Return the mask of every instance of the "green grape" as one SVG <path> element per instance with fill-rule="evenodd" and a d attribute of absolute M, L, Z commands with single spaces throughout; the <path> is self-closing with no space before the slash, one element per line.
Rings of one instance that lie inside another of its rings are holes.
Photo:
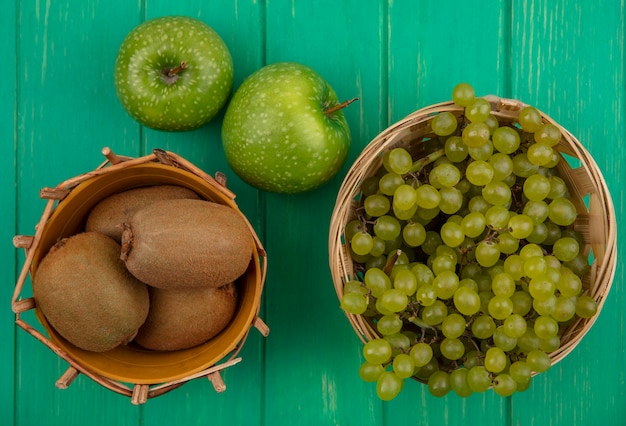
<path fill-rule="evenodd" d="M 366 232 L 362 231 L 357 233 L 352 237 L 351 244 L 351 248 L 356 254 L 361 255 L 366 255 L 370 252 L 373 247 L 373 239 L 371 235 Z"/>
<path fill-rule="evenodd" d="M 446 139 L 444 147 L 444 151 L 447 158 L 451 161 L 455 163 L 459 163 L 466 159 L 468 155 L 468 148 L 460 136 L 451 136 Z"/>
<path fill-rule="evenodd" d="M 540 277 L 546 274 L 547 269 L 547 265 L 545 260 L 543 256 L 533 256 L 525 259 L 524 266 L 524 275 L 532 279 Z M 544 278 L 549 279 L 547 276 Z"/>
<path fill-rule="evenodd" d="M 540 315 L 551 315 L 556 308 L 557 297 L 553 294 L 544 299 L 534 299 L 532 302 L 532 306 L 535 311 Z"/>
<path fill-rule="evenodd" d="M 461 336 L 464 332 L 466 328 L 466 322 L 465 318 L 461 315 L 456 313 L 452 313 L 445 318 L 441 325 L 441 330 L 445 337 L 451 338 L 455 339 Z"/>
<path fill-rule="evenodd" d="M 488 309 L 489 315 L 493 317 L 494 319 L 503 320 L 510 315 L 513 311 L 513 306 L 512 302 L 510 298 L 497 295 L 490 299 L 488 305 Z"/>
<path fill-rule="evenodd" d="M 516 281 L 521 279 L 524 275 L 524 266 L 525 260 L 520 256 L 516 254 L 512 254 L 505 259 L 503 264 L 504 268 L 504 272 L 505 272 L 512 276 Z"/>
<path fill-rule="evenodd" d="M 399 236 L 401 232 L 401 226 L 398 220 L 394 217 L 390 215 L 384 215 L 377 218 L 374 224 L 373 228 L 374 234 L 385 241 L 389 241 L 393 240 Z"/>
<path fill-rule="evenodd" d="M 555 146 L 560 140 L 562 135 L 558 127 L 550 123 L 542 123 L 534 133 L 534 137 L 536 142 L 545 144 L 549 146 Z"/>
<path fill-rule="evenodd" d="M 527 154 L 528 161 L 533 164 L 539 166 L 544 166 L 554 160 L 554 152 L 552 147 L 546 144 L 536 143 L 531 145 L 528 149 Z"/>
<path fill-rule="evenodd" d="M 526 363 L 529 368 L 533 371 L 539 373 L 545 372 L 550 368 L 551 364 L 551 360 L 549 356 L 544 352 L 538 349 L 535 349 L 528 352 L 526 359 Z"/>
<path fill-rule="evenodd" d="M 423 308 L 421 315 L 421 319 L 426 325 L 433 326 L 441 324 L 445 318 L 448 314 L 448 310 L 446 305 L 440 300 L 435 300 L 432 304 Z"/>
<path fill-rule="evenodd" d="M 498 373 L 504 370 L 507 364 L 507 356 L 505 352 L 501 349 L 497 347 L 490 347 L 486 352 L 484 362 L 484 367 L 489 371 L 493 373 Z"/>
<path fill-rule="evenodd" d="M 598 305 L 596 301 L 590 296 L 585 295 L 577 298 L 575 312 L 579 317 L 587 319 L 593 317 L 597 313 L 598 309 Z"/>
<path fill-rule="evenodd" d="M 490 267 L 496 264 L 500 257 L 501 252 L 497 244 L 491 241 L 484 241 L 479 242 L 475 249 L 476 260 L 481 266 L 486 267 Z"/>
<path fill-rule="evenodd" d="M 384 291 L 379 300 L 382 306 L 386 309 L 391 312 L 398 312 L 403 311 L 406 307 L 408 303 L 408 298 L 406 294 L 402 291 L 398 289 L 393 288 Z"/>
<path fill-rule="evenodd" d="M 433 209 L 439 206 L 440 200 L 441 199 L 439 191 L 434 186 L 427 184 L 423 184 L 416 189 L 417 201 L 418 206 L 424 208 L 429 209 Z"/>
<path fill-rule="evenodd" d="M 461 172 L 457 167 L 452 164 L 445 163 L 437 166 L 432 169 L 431 176 L 434 172 L 437 176 L 437 179 L 440 184 L 445 187 L 453 187 L 460 181 L 461 177 Z"/>
<path fill-rule="evenodd" d="M 492 380 L 489 373 L 484 366 L 475 366 L 469 369 L 467 380 L 469 386 L 474 392 L 481 393 L 486 391 L 492 386 Z"/>
<path fill-rule="evenodd" d="M 479 186 L 483 186 L 487 184 L 492 181 L 494 174 L 493 167 L 489 163 L 484 161 L 478 160 L 479 161 L 474 161 L 469 164 L 466 169 L 466 177 L 471 184 Z"/>
<path fill-rule="evenodd" d="M 467 351 L 463 361 L 463 368 L 467 369 L 468 370 L 475 366 L 480 365 L 482 365 L 483 355 L 478 353 L 475 349 L 471 349 L 473 350 Z"/>
<path fill-rule="evenodd" d="M 447 359 L 454 361 L 458 360 L 464 355 L 465 351 L 465 347 L 463 343 L 459 339 L 455 338 L 450 338 L 446 337 L 441 341 L 440 346 L 440 350 L 442 355 Z"/>
<path fill-rule="evenodd" d="M 514 129 L 510 127 L 502 126 L 495 130 L 492 137 L 492 141 L 496 150 L 504 154 L 511 154 L 515 152 L 519 148 L 520 144 L 520 136 L 518 132 Z"/>
<path fill-rule="evenodd" d="M 479 312 L 481 303 L 480 298 L 476 290 L 469 287 L 461 286 L 454 292 L 453 298 L 453 302 L 455 307 L 461 314 L 469 316 L 473 315 Z M 464 281 L 466 280 L 462 280 L 461 283 Z"/>
<path fill-rule="evenodd" d="M 559 328 L 559 326 L 556 320 L 549 316 L 540 316 L 535 319 L 533 328 L 537 336 L 541 339 L 548 339 L 553 337 L 557 335 Z"/>
<path fill-rule="evenodd" d="M 523 214 L 514 214 L 509 220 L 508 226 L 510 234 L 514 237 L 518 239 L 524 239 L 528 237 L 532 232 L 534 226 L 533 222 L 531 218 Z"/>
<path fill-rule="evenodd" d="M 542 119 L 541 114 L 535 107 L 530 106 L 526 106 L 520 110 L 518 117 L 518 121 L 523 130 L 530 133 L 534 133 L 537 129 L 538 130 L 542 123 Z"/>
<path fill-rule="evenodd" d="M 455 104 L 462 107 L 466 107 L 474 101 L 475 97 L 475 93 L 474 89 L 470 84 L 466 83 L 458 83 L 454 88 L 452 92 L 452 99 Z"/>
<path fill-rule="evenodd" d="M 541 166 L 547 169 L 552 169 L 556 167 L 560 162 L 562 157 L 558 154 L 560 153 L 554 149 L 552 149 L 551 155 L 549 161 Z"/>
<path fill-rule="evenodd" d="M 417 262 L 412 264 L 410 270 L 415 276 L 417 280 L 418 286 L 430 285 L 434 279 L 434 274 L 430 268 L 426 265 L 422 263 Z"/>
<path fill-rule="evenodd" d="M 433 286 L 429 284 L 427 285 L 423 285 L 417 288 L 415 295 L 415 298 L 418 303 L 423 306 L 430 306 L 437 300 L 437 296 Z"/>
<path fill-rule="evenodd" d="M 468 153 L 470 157 L 474 160 L 488 161 L 491 157 L 493 153 L 494 149 L 493 144 L 489 139 L 485 143 L 477 147 L 468 147 Z"/>
<path fill-rule="evenodd" d="M 509 255 L 517 252 L 519 248 L 519 239 L 512 237 L 509 232 L 501 232 L 498 237 L 498 241 L 497 245 L 501 252 L 501 253 Z"/>
<path fill-rule="evenodd" d="M 489 114 L 485 121 L 485 124 L 487 124 L 490 130 L 490 134 L 492 135 L 499 126 L 500 125 L 497 117 L 492 114 Z"/>
<path fill-rule="evenodd" d="M 540 244 L 544 242 L 547 238 L 548 234 L 548 228 L 546 224 L 542 223 L 535 223 L 533 229 L 531 233 L 526 239 L 528 242 L 533 243 Z"/>
<path fill-rule="evenodd" d="M 471 212 L 463 218 L 461 223 L 461 227 L 464 233 L 467 237 L 474 238 L 478 237 L 484 231 L 486 224 L 486 220 L 485 215 L 479 212 Z"/>
<path fill-rule="evenodd" d="M 518 338 L 507 336 L 503 325 L 498 325 L 493 333 L 493 343 L 499 348 L 506 352 L 512 351 L 519 344 L 519 340 L 524 336 Z"/>
<path fill-rule="evenodd" d="M 514 380 L 509 374 L 503 373 L 496 376 L 493 381 L 493 387 L 495 392 L 499 395 L 503 397 L 507 397 L 512 395 L 516 392 L 517 388 L 517 384 Z"/>
<path fill-rule="evenodd" d="M 419 379 L 428 381 L 427 380 L 434 372 L 439 371 L 439 363 L 437 357 L 433 357 L 428 364 L 416 370 L 415 376 Z"/>
<path fill-rule="evenodd" d="M 443 187 L 439 190 L 440 198 L 440 202 L 439 207 L 442 213 L 452 215 L 456 213 L 460 210 L 463 205 L 464 198 L 463 194 L 460 190 L 455 187 Z"/>
<path fill-rule="evenodd" d="M 480 315 L 472 322 L 471 327 L 472 334 L 479 339 L 487 339 L 492 336 L 496 329 L 496 325 L 492 317 L 488 315 Z"/>
<path fill-rule="evenodd" d="M 509 374 L 517 384 L 525 384 L 530 382 L 532 377 L 532 371 L 528 366 L 525 361 L 520 360 L 512 363 L 509 368 Z"/>
<path fill-rule="evenodd" d="M 438 232 L 430 230 L 426 232 L 426 238 L 424 242 L 421 246 L 422 250 L 428 255 L 431 255 L 435 253 L 436 249 L 439 245 L 444 244 Z"/>
<path fill-rule="evenodd" d="M 540 167 L 530 162 L 525 151 L 516 155 L 512 158 L 513 166 L 513 174 L 522 178 L 526 178 L 537 173 Z"/>
<path fill-rule="evenodd" d="M 535 244 L 527 244 L 520 250 L 519 254 L 525 261 L 531 258 L 536 257 L 543 257 L 544 255 L 543 249 L 539 245 Z"/>
<path fill-rule="evenodd" d="M 583 246 L 585 243 L 584 237 L 583 237 L 582 233 L 576 230 L 569 228 L 568 229 L 564 229 L 562 232 L 562 237 L 570 237 L 576 240 L 576 242 L 580 245 L 578 246 Z"/>
<path fill-rule="evenodd" d="M 340 307 L 347 312 L 357 315 L 363 314 L 367 310 L 368 304 L 367 299 L 364 295 L 357 293 L 344 293 L 341 299 L 340 303 Z"/>
<path fill-rule="evenodd" d="M 384 315 L 390 315 L 394 313 L 394 312 L 386 308 L 381 302 L 381 298 L 379 298 L 375 300 L 374 304 L 374 308 L 377 313 L 377 314 Z"/>
<path fill-rule="evenodd" d="M 499 229 L 507 227 L 510 217 L 510 212 L 505 206 L 501 205 L 495 205 L 488 208 L 484 214 L 486 225 L 493 227 L 491 228 Z"/>
<path fill-rule="evenodd" d="M 392 364 L 393 370 L 397 376 L 403 379 L 409 378 L 413 375 L 415 368 L 415 364 L 413 358 L 407 354 L 402 353 L 395 356 Z"/>
<path fill-rule="evenodd" d="M 397 187 L 405 183 L 404 182 L 403 177 L 396 173 L 390 172 L 385 174 L 380 178 L 379 183 L 379 189 L 382 194 L 389 196 L 393 196 L 394 193 Z"/>
<path fill-rule="evenodd" d="M 470 212 L 479 212 L 484 215 L 487 211 L 492 205 L 486 201 L 482 195 L 476 195 L 471 198 L 468 203 L 468 208 Z"/>
<path fill-rule="evenodd" d="M 372 256 L 376 257 L 380 256 L 384 254 L 386 249 L 386 244 L 384 240 L 377 236 L 372 237 L 372 248 L 369 253 Z"/>
<path fill-rule="evenodd" d="M 381 364 L 373 364 L 366 361 L 362 363 L 359 369 L 359 375 L 362 380 L 366 382 L 376 382 L 380 376 L 384 373 L 385 370 Z"/>
<path fill-rule="evenodd" d="M 477 148 L 482 146 L 487 143 L 490 137 L 490 130 L 488 126 L 483 122 L 472 122 L 465 127 L 462 132 L 461 136 L 464 143 L 470 148 Z"/>
<path fill-rule="evenodd" d="M 551 187 L 550 182 L 548 178 L 539 174 L 534 175 L 530 176 L 524 181 L 523 186 L 523 193 L 529 200 L 534 201 L 541 201 L 545 199 L 548 195 Z"/>
<path fill-rule="evenodd" d="M 417 195 L 415 189 L 411 185 L 405 184 L 401 184 L 395 189 L 393 197 L 393 205 L 401 210 L 408 210 L 415 206 L 417 199 Z"/>
<path fill-rule="evenodd" d="M 377 381 L 376 391 L 379 398 L 384 401 L 389 401 L 393 399 L 400 393 L 402 389 L 404 384 L 404 380 L 391 371 L 384 371 L 380 376 Z"/>
<path fill-rule="evenodd" d="M 521 290 L 517 290 L 510 298 L 513 304 L 513 314 L 524 316 L 528 314 L 532 308 L 532 304 L 533 302 L 532 298 L 528 292 Z"/>
<path fill-rule="evenodd" d="M 428 378 L 427 385 L 430 394 L 436 397 L 442 397 L 446 395 L 451 390 L 450 377 L 449 373 L 440 370 L 435 372 Z"/>
<path fill-rule="evenodd" d="M 376 175 L 365 178 L 361 184 L 360 189 L 364 198 L 365 197 L 377 193 L 379 190 L 379 181 L 380 177 Z"/>
<path fill-rule="evenodd" d="M 416 277 L 410 269 L 402 269 L 397 272 L 394 278 L 393 283 L 393 287 L 403 293 L 407 296 L 411 296 L 416 292 L 418 285 Z"/>
<path fill-rule="evenodd" d="M 461 225 L 453 222 L 446 222 L 441 226 L 440 233 L 442 239 L 445 244 L 450 247 L 456 247 L 460 245 L 463 241 L 465 237 L 465 234 Z"/>
<path fill-rule="evenodd" d="M 549 178 L 551 189 L 547 197 L 548 198 L 553 200 L 559 198 L 566 198 L 568 193 L 568 189 L 566 183 L 561 177 L 557 176 L 550 176 Z"/>
<path fill-rule="evenodd" d="M 385 290 L 390 289 L 392 286 L 391 281 L 388 275 L 382 270 L 378 268 L 370 268 L 365 272 L 364 279 L 365 286 L 371 291 L 373 296 L 377 298 L 381 296 Z"/>
<path fill-rule="evenodd" d="M 542 223 L 547 219 L 549 213 L 549 209 L 548 204 L 544 201 L 528 201 L 524 206 L 522 213 L 527 216 L 531 218 L 535 224 Z"/>
<path fill-rule="evenodd" d="M 458 276 L 455 272 L 451 271 L 443 271 L 435 277 L 433 281 L 432 286 L 436 294 L 439 299 L 446 300 L 452 298 L 454 294 L 458 288 L 459 281 Z"/>
<path fill-rule="evenodd" d="M 378 217 L 387 214 L 391 207 L 391 203 L 388 197 L 381 194 L 372 194 L 365 198 L 363 205 L 365 210 L 366 214 L 373 217 Z"/>
<path fill-rule="evenodd" d="M 407 150 L 401 147 L 391 149 L 388 154 L 387 160 L 389 167 L 388 171 L 395 173 L 399 175 L 403 175 L 409 172 L 413 165 L 413 161 L 411 156 Z"/>
<path fill-rule="evenodd" d="M 458 123 L 456 118 L 451 112 L 445 111 L 435 115 L 431 122 L 431 127 L 434 133 L 439 136 L 446 136 L 450 135 L 457 129 Z"/>
<path fill-rule="evenodd" d="M 393 215 L 399 220 L 404 221 L 411 220 L 414 216 L 417 210 L 418 206 L 415 204 L 411 206 L 412 207 L 407 210 L 405 210 L 399 209 L 394 203 L 392 207 L 393 213 Z"/>
<path fill-rule="evenodd" d="M 513 173 L 513 164 L 512 160 L 509 155 L 505 154 L 506 153 L 497 152 L 490 157 L 487 161 L 493 167 L 494 173 L 493 180 L 502 181 Z"/>
<path fill-rule="evenodd" d="M 413 359 L 416 368 L 420 368 L 428 364 L 433 358 L 433 352 L 432 347 L 428 344 L 423 342 L 419 342 L 412 346 L 409 352 L 410 357 Z"/>
<path fill-rule="evenodd" d="M 580 277 L 582 277 L 589 271 L 590 267 L 588 260 L 581 252 L 571 261 L 563 263 L 565 264 L 563 265 L 570 269 L 574 273 Z"/>
<path fill-rule="evenodd" d="M 383 338 L 389 342 L 392 347 L 392 357 L 396 356 L 400 353 L 406 352 L 410 349 L 411 345 L 411 338 L 404 332 L 384 336 Z"/>
<path fill-rule="evenodd" d="M 528 285 L 528 289 L 531 296 L 536 300 L 544 300 L 549 297 L 553 295 L 556 288 L 556 285 L 544 275 L 540 275 L 536 277 L 531 279 Z"/>
<path fill-rule="evenodd" d="M 463 273 L 461 275 L 461 279 L 459 282 L 459 288 L 464 287 L 469 289 L 477 293 L 478 291 L 478 285 L 476 281 L 474 279 L 465 277 Z M 470 264 L 465 268 L 463 270 L 464 273 L 467 270 L 470 265 L 477 266 L 479 266 L 475 264 Z M 463 296 L 458 296 L 461 297 Z"/>
<path fill-rule="evenodd" d="M 366 289 L 361 281 L 355 280 L 350 280 L 345 283 L 343 289 L 344 293 L 356 293 L 364 295 L 368 293 L 367 287 Z"/>
<path fill-rule="evenodd" d="M 515 313 L 515 303 L 514 305 L 514 310 L 512 314 L 504 320 L 503 325 L 503 332 L 508 336 L 516 339 L 522 336 L 525 332 L 527 327 L 527 323 L 523 316 L 519 314 Z"/>
<path fill-rule="evenodd" d="M 517 344 L 520 350 L 525 353 L 528 353 L 533 350 L 537 350 L 540 345 L 540 339 L 535 333 L 533 327 L 527 327 L 527 329 L 523 336 L 522 336 L 517 339 Z"/>
<path fill-rule="evenodd" d="M 574 238 L 570 237 L 562 237 L 555 242 L 553 246 L 553 252 L 555 257 L 559 260 L 563 262 L 567 262 L 571 261 L 575 259 L 579 252 L 579 244 Z"/>
<path fill-rule="evenodd" d="M 565 322 L 569 320 L 576 314 L 577 297 L 570 297 L 560 296 L 556 298 L 555 310 L 551 314 L 552 318 L 559 322 Z"/>
<path fill-rule="evenodd" d="M 392 353 L 392 348 L 389 342 L 381 338 L 377 338 L 367 342 L 363 347 L 362 352 L 365 360 L 371 364 L 383 364 L 387 362 L 391 359 Z"/>
<path fill-rule="evenodd" d="M 469 372 L 468 368 L 457 368 L 450 373 L 450 386 L 453 391 L 460 397 L 466 397 L 470 396 L 473 392 L 469 385 L 467 381 L 468 372 Z"/>
<path fill-rule="evenodd" d="M 350 241 L 355 234 L 364 230 L 364 224 L 359 220 L 355 219 L 348 222 L 345 227 L 344 232 L 345 240 Z"/>
<path fill-rule="evenodd" d="M 396 314 L 390 314 L 384 315 L 378 319 L 377 326 L 378 332 L 382 335 L 389 335 L 397 333 L 401 331 L 403 323 L 399 316 Z"/>
<path fill-rule="evenodd" d="M 574 205 L 569 199 L 560 197 L 552 200 L 549 204 L 549 214 L 548 216 L 551 222 L 560 226 L 568 226 L 574 223 L 574 222 L 577 217 L 577 213 L 576 209 Z"/>
<path fill-rule="evenodd" d="M 516 284 L 514 278 L 509 274 L 505 272 L 501 272 L 494 276 L 492 280 L 492 291 L 495 295 L 499 296 L 508 297 L 512 296 L 516 289 Z"/>
<path fill-rule="evenodd" d="M 430 209 L 426 209 L 418 205 L 418 208 L 414 217 L 414 220 L 419 221 L 424 225 L 428 224 L 430 221 L 438 216 L 440 212 L 440 208 L 438 206 L 434 208 Z"/>
<path fill-rule="evenodd" d="M 497 205 L 504 206 L 511 202 L 512 197 L 511 188 L 505 183 L 501 181 L 491 181 L 483 187 L 482 194 L 483 198 L 488 202 L 493 205 Z"/>
<path fill-rule="evenodd" d="M 491 105 L 486 99 L 482 98 L 476 98 L 466 106 L 465 111 L 465 115 L 467 119 L 471 122 L 485 122 L 489 116 L 491 112 Z"/>

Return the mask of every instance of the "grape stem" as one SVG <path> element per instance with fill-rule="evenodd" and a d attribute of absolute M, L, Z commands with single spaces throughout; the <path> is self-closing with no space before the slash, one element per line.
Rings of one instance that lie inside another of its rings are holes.
<path fill-rule="evenodd" d="M 415 173 L 419 171 L 424 167 L 429 164 L 444 156 L 446 151 L 442 148 L 429 154 L 426 156 L 419 159 L 414 162 L 409 172 L 410 173 Z"/>
<path fill-rule="evenodd" d="M 402 250 L 401 249 L 397 249 L 389 258 L 386 263 L 383 270 L 388 276 L 391 274 L 392 269 L 396 262 L 402 252 Z"/>

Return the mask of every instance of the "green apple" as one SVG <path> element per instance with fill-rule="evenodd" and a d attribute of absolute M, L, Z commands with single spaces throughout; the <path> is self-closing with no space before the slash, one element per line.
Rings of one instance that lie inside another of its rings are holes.
<path fill-rule="evenodd" d="M 117 95 L 124 109 L 138 122 L 153 129 L 173 131 L 191 130 L 200 127 L 215 117 L 225 105 L 233 87 L 233 64 L 230 52 L 218 33 L 198 19 L 180 16 L 166 16 L 146 21 L 136 27 L 127 35 L 119 49 L 114 70 L 114 81 Z"/>
<path fill-rule="evenodd" d="M 255 188 L 278 193 L 297 193 L 311 190 L 322 185 L 334 176 L 345 162 L 350 145 L 350 130 L 342 110 L 350 101 L 339 103 L 334 90 L 316 71 L 302 64 L 291 62 L 280 62 L 265 66 L 249 76 L 235 92 L 226 110 L 222 127 L 222 141 L 228 163 L 238 176 Z"/>

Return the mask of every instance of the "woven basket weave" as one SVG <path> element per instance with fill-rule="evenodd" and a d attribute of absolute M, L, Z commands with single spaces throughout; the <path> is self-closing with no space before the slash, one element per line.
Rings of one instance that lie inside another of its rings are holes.
<path fill-rule="evenodd" d="M 102 150 L 107 160 L 94 170 L 61 183 L 53 188 L 43 188 L 39 195 L 47 202 L 34 236 L 14 236 L 14 247 L 26 249 L 26 258 L 13 294 L 12 309 L 16 316 L 16 324 L 32 335 L 69 364 L 69 368 L 56 383 L 58 388 L 67 388 L 80 372 L 108 389 L 131 398 L 132 404 L 139 404 L 177 388 L 192 379 L 203 377 L 209 378 L 217 392 L 223 392 L 226 387 L 219 372 L 241 361 L 238 355 L 252 327 L 257 328 L 266 337 L 270 330 L 259 317 L 260 300 L 266 275 L 267 262 L 266 253 L 253 228 L 234 202 L 235 196 L 225 185 L 226 181 L 222 173 L 212 177 L 175 153 L 157 149 L 152 154 L 139 158 L 121 157 L 106 148 Z M 239 300 L 233 319 L 221 333 L 206 343 L 186 350 L 169 352 L 151 351 L 124 345 L 107 352 L 99 353 L 81 350 L 64 339 L 51 327 L 37 306 L 34 297 L 21 297 L 29 277 L 35 275 L 38 264 L 58 239 L 76 234 L 82 230 L 88 213 L 97 202 L 109 195 L 136 187 L 157 184 L 168 184 L 184 186 L 197 192 L 199 197 L 234 208 L 245 220 L 255 241 L 252 259 L 247 271 L 237 281 Z M 22 319 L 24 313 L 33 309 L 38 320 L 44 326 L 45 334 Z"/>
<path fill-rule="evenodd" d="M 593 261 L 589 272 L 583 279 L 583 292 L 595 299 L 598 304 L 598 314 L 588 319 L 577 318 L 563 333 L 560 348 L 549 354 L 553 365 L 561 360 L 574 349 L 594 323 L 605 301 L 611 287 L 616 267 L 616 227 L 614 207 L 607 185 L 595 161 L 575 137 L 542 112 L 543 122 L 555 124 L 560 130 L 563 138 L 555 148 L 562 157 L 557 167 L 570 192 L 570 199 L 576 207 L 578 215 L 573 227 L 583 235 L 585 243 L 581 251 Z M 360 205 L 360 186 L 365 179 L 376 174 L 382 165 L 382 156 L 384 152 L 397 147 L 405 147 L 412 155 L 414 161 L 424 156 L 423 149 L 424 141 L 437 137 L 432 131 L 430 122 L 436 114 L 448 111 L 461 120 L 464 109 L 450 101 L 432 105 L 416 111 L 383 131 L 363 150 L 349 170 L 339 190 L 330 224 L 329 237 L 329 260 L 332 277 L 338 298 L 343 297 L 343 285 L 355 276 L 355 266 L 350 254 L 350 250 L 344 238 L 344 230 L 347 223 L 356 217 L 356 210 Z M 501 125 L 516 122 L 519 111 L 526 105 L 518 101 L 491 96 L 485 96 L 491 105 L 493 115 L 497 117 Z M 346 313 L 348 320 L 363 343 L 380 336 L 373 323 L 364 316 Z"/>

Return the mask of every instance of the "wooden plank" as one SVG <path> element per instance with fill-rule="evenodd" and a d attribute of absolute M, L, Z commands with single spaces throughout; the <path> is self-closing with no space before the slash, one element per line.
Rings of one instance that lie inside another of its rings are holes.
<path fill-rule="evenodd" d="M 195 424 L 205 419 L 213 424 L 255 424 L 262 416 L 264 397 L 263 393 L 264 355 L 263 351 L 264 339 L 256 329 L 252 329 L 240 354 L 243 361 L 224 370 L 221 374 L 227 389 L 222 393 L 216 393 L 208 379 L 195 380 L 167 394 L 148 401 L 143 412 L 143 424 Z M 239 86 L 245 77 L 260 66 L 263 55 L 263 39 L 262 2 L 249 3 L 222 1 L 199 1 L 181 2 L 175 5 L 148 0 L 145 7 L 147 19 L 168 15 L 183 15 L 198 18 L 213 28 L 225 41 L 233 58 L 235 73 L 235 87 Z M 263 238 L 263 206 L 255 189 L 246 184 L 233 173 L 224 156 L 221 141 L 221 129 L 223 111 L 216 118 L 202 128 L 188 132 L 165 132 L 142 128 L 142 148 L 145 153 L 155 148 L 162 148 L 176 152 L 208 173 L 223 172 L 227 178 L 227 187 L 236 194 L 236 202 L 255 228 L 259 236 Z M 172 407 L 181 407 L 173 411 Z"/>
<path fill-rule="evenodd" d="M 10 243 L 16 231 L 16 190 L 15 179 L 16 175 L 15 154 L 17 123 L 16 117 L 17 89 L 15 83 L 17 76 L 17 70 L 15 66 L 17 54 L 17 40 L 16 36 L 17 24 L 15 20 L 17 5 L 15 1 L 5 3 L 6 11 L 0 18 L 0 27 L 4 28 L 4 35 L 2 44 L 7 66 L 4 78 L 8 84 L 0 84 L 0 98 L 4 100 L 0 105 L 0 140 L 3 141 L 0 145 L 0 186 L 1 190 L 0 203 L 3 207 L 0 211 L 0 222 L 4 224 L 0 232 L 0 240 L 6 242 L 0 246 L 0 259 L 4 260 L 5 267 L 0 268 L 0 283 L 2 283 L 2 299 L 7 302 L 11 299 L 16 278 L 16 270 L 15 263 L 18 257 L 16 251 Z M 0 388 L 0 409 L 7 424 L 13 424 L 15 419 L 15 341 L 16 328 L 14 324 L 15 316 L 6 303 L 0 313 L 0 335 L 4 337 L 4 343 L 0 347 L 0 357 L 3 361 L 0 365 L 0 375 L 3 379 Z"/>
<path fill-rule="evenodd" d="M 501 94 L 505 91 L 507 72 L 505 47 L 508 43 L 507 18 L 508 9 L 506 1 L 492 0 L 481 4 L 480 13 L 476 13 L 478 6 L 472 2 L 439 1 L 436 7 L 427 2 L 416 3 L 404 0 L 390 3 L 388 35 L 389 53 L 389 125 L 418 109 L 431 104 L 449 100 L 454 86 L 463 81 L 473 85 L 478 95 Z M 509 411 L 509 402 L 492 391 L 473 395 L 466 399 L 460 398 L 453 392 L 440 399 L 429 394 L 426 386 L 415 382 L 407 382 L 401 394 L 386 407 L 386 424 L 400 424 L 418 404 L 420 415 L 414 424 L 461 424 L 470 419 L 478 424 L 508 425 Z"/>
<path fill-rule="evenodd" d="M 613 195 L 618 216 L 624 211 L 624 164 L 626 155 L 619 142 L 626 133 L 626 124 L 623 113 L 626 101 L 624 89 L 624 48 L 625 36 L 623 19 L 625 12 L 624 3 L 619 1 L 606 2 L 601 9 L 591 3 L 535 0 L 527 2 L 514 2 L 512 14 L 512 94 L 544 111 L 574 134 L 591 153 L 602 170 Z M 625 300 L 623 265 L 618 264 L 617 275 L 609 297 L 596 324 L 568 357 L 545 373 L 537 377 L 529 391 L 513 398 L 513 424 L 532 425 L 587 424 L 599 421 L 608 425 L 625 424 L 626 417 L 623 403 L 626 399 L 625 381 L 626 347 L 624 336 L 626 317 L 623 308 Z M 624 249 L 624 229 L 619 229 L 618 252 Z"/>
<path fill-rule="evenodd" d="M 266 292 L 268 310 L 267 317 L 272 330 L 266 346 L 266 405 L 263 424 L 286 422 L 303 425 L 338 424 L 373 425 L 382 422 L 381 402 L 376 399 L 374 388 L 360 380 L 357 373 L 361 361 L 361 344 L 340 309 L 328 268 L 328 226 L 339 184 L 352 161 L 385 124 L 379 112 L 386 103 L 380 92 L 386 78 L 382 64 L 385 48 L 378 40 L 385 23 L 384 8 L 378 3 L 355 1 L 334 2 L 325 0 L 317 2 L 300 2 L 278 1 L 267 3 L 267 62 L 296 61 L 312 67 L 332 85 L 341 100 L 359 96 L 360 101 L 348 107 L 345 112 L 353 137 L 349 158 L 343 170 L 325 186 L 311 192 L 291 196 L 267 194 L 266 247 L 272 260 Z"/>
<path fill-rule="evenodd" d="M 111 79 L 121 28 L 138 20 L 139 10 L 137 6 L 120 14 L 118 4 L 93 2 L 21 2 L 14 18 L 18 17 L 18 57 L 16 63 L 18 74 L 16 82 L 18 88 L 16 157 L 17 177 L 17 232 L 31 236 L 43 210 L 44 202 L 37 197 L 42 186 L 54 186 L 62 181 L 93 169 L 103 161 L 100 150 L 106 144 L 118 149 L 136 146 L 138 141 L 138 127 L 119 110 Z M 138 422 L 137 410 L 133 409 L 128 399 L 105 390 L 84 376 L 80 376 L 66 391 L 57 390 L 53 384 L 69 366 L 24 331 L 17 330 L 15 413 L 17 424 L 66 424 L 76 418 L 87 418 L 95 424 L 132 424 Z M 35 326 L 36 321 L 30 311 L 24 318 Z"/>

